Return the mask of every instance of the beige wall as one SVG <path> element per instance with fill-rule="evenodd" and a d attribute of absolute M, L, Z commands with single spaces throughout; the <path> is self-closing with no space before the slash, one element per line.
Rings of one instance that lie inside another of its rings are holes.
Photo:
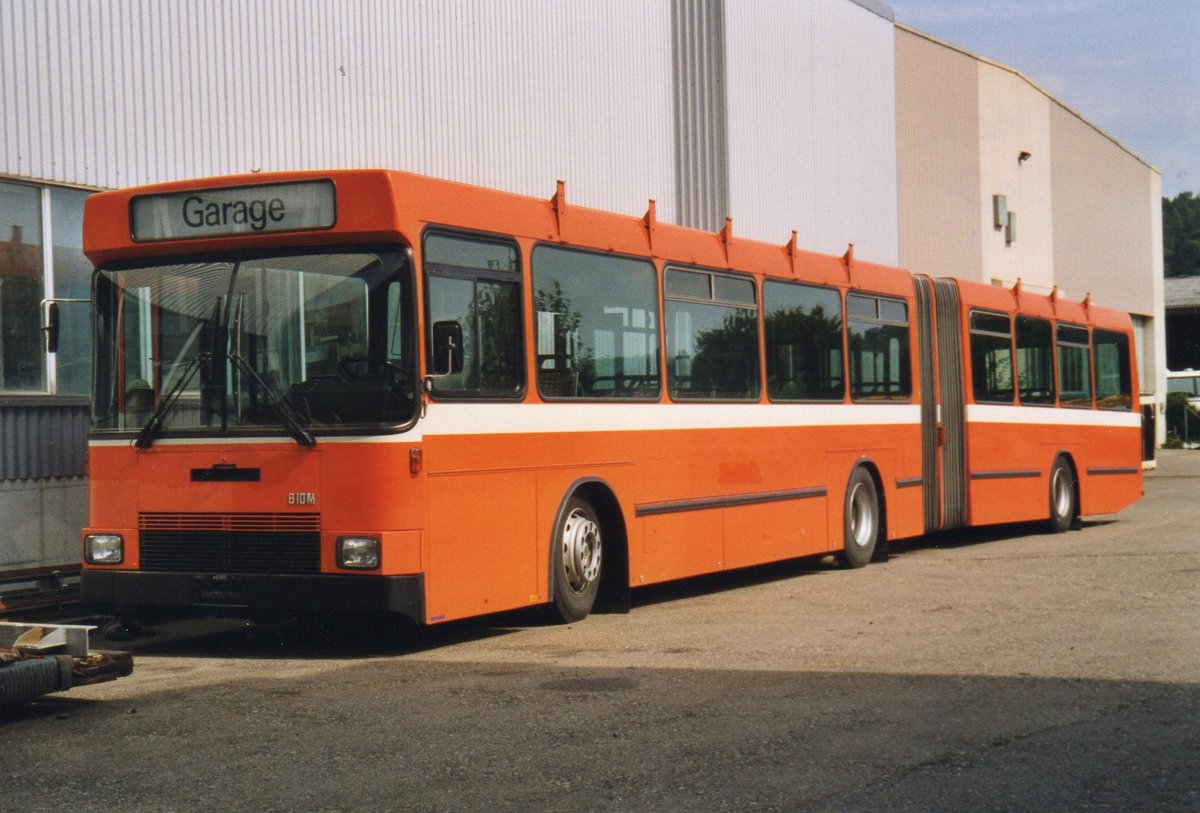
<path fill-rule="evenodd" d="M 1072 298 L 1081 298 L 1090 291 L 1096 303 L 1153 317 L 1155 312 L 1156 288 L 1161 302 L 1161 245 L 1155 250 L 1155 223 L 1161 220 L 1161 202 L 1152 179 L 1158 179 L 1158 174 L 1061 105 L 1054 104 L 1051 111 L 1053 162 L 1053 193 L 1055 218 L 1054 261 L 1056 277 Z M 1161 241 L 1161 225 L 1156 230 Z"/>
<path fill-rule="evenodd" d="M 982 279 L 983 270 L 979 207 L 980 191 L 978 61 L 897 27 L 896 32 L 896 79 L 899 252 L 901 265 L 913 271 L 932 275 Z"/>
<path fill-rule="evenodd" d="M 1035 290 L 1058 286 L 1069 299 L 1081 300 L 1090 293 L 1094 303 L 1142 316 L 1139 342 L 1145 350 L 1143 383 L 1153 388 L 1161 408 L 1165 390 L 1165 348 L 1162 271 L 1161 175 L 1156 170 L 1015 71 L 897 25 L 896 40 L 897 165 L 901 264 L 913 271 L 1010 285 L 1018 279 Z M 1003 230 L 995 228 L 992 201 L 995 194 L 1006 195 L 1007 209 L 1017 213 L 1016 241 L 1007 245 Z M 1026 161 L 1017 160 L 1022 151 L 1031 154 Z M 1161 441 L 1165 423 L 1158 421 Z"/>
<path fill-rule="evenodd" d="M 1053 154 L 1051 143 L 1050 100 L 1017 74 L 987 63 L 979 63 L 980 196 L 976 203 L 982 238 L 983 269 L 981 281 L 1011 285 L 1020 280 L 1026 285 L 1048 289 L 1055 284 L 1053 249 L 1054 217 L 1051 189 Z M 1008 243 L 1004 229 L 995 227 L 993 195 L 1005 195 L 1008 211 L 1015 213 L 1015 241 Z M 1031 154 L 1027 160 L 1019 161 L 1022 151 Z"/>

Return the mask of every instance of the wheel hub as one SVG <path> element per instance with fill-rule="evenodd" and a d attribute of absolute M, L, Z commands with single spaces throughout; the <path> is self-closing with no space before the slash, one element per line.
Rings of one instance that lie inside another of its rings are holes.
<path fill-rule="evenodd" d="M 581 510 L 577 508 L 571 512 L 564 522 L 562 537 L 562 562 L 568 585 L 574 592 L 581 592 L 598 576 L 601 562 L 601 539 L 599 526 Z"/>

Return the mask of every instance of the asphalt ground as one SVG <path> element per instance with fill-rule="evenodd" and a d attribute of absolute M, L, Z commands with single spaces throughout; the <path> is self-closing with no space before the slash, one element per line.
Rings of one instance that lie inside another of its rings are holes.
<path fill-rule="evenodd" d="M 403 632 L 362 626 L 294 624 L 255 626 L 231 620 L 187 619 L 156 625 L 154 636 L 104 645 L 135 652 L 135 674 L 112 683 L 83 687 L 0 713 L 0 809 L 16 811 L 313 810 L 433 810 L 1200 811 L 1200 452 L 1166 451 L 1146 481 L 1146 498 L 1120 515 L 1059 536 L 1025 525 L 946 534 L 896 545 L 889 562 L 847 572 L 815 559 L 639 590 L 628 615 L 595 615 L 576 625 L 552 625 L 530 612 Z"/>

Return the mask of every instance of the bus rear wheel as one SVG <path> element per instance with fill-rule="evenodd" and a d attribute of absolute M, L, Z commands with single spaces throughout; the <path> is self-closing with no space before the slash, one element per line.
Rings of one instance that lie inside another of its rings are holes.
<path fill-rule="evenodd" d="M 847 487 L 844 508 L 844 548 L 839 557 L 841 564 L 849 568 L 860 568 L 869 563 L 874 556 L 881 530 L 881 517 L 879 497 L 874 480 L 861 465 L 852 472 Z"/>
<path fill-rule="evenodd" d="M 1058 457 L 1052 466 L 1049 489 L 1050 525 L 1052 532 L 1061 533 L 1070 529 L 1076 520 L 1078 510 L 1074 477 L 1071 467 L 1063 457 Z"/>
<path fill-rule="evenodd" d="M 562 622 L 579 621 L 586 617 L 594 606 L 600 585 L 603 557 L 602 529 L 595 510 L 587 500 L 572 496 L 563 508 L 555 533 L 552 559 L 553 605 Z"/>

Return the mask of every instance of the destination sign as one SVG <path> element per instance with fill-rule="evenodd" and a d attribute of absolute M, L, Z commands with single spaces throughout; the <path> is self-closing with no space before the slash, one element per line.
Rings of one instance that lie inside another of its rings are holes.
<path fill-rule="evenodd" d="M 133 198 L 131 206 L 131 228 L 133 240 L 141 242 L 245 235 L 331 228 L 336 220 L 335 190 L 331 180 L 197 190 L 159 195 L 144 195 Z"/>

